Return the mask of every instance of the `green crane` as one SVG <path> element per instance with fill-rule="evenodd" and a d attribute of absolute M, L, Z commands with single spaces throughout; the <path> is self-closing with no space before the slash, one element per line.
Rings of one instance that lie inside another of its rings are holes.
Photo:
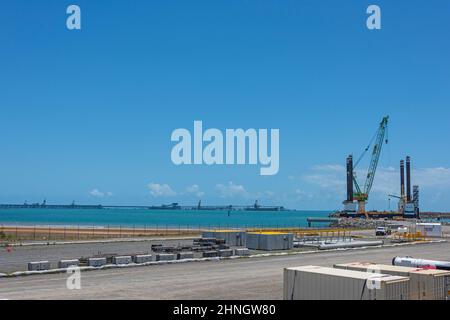
<path fill-rule="evenodd" d="M 389 117 L 387 116 L 382 119 L 382 120 L 376 133 L 369 145 L 365 150 L 356 163 L 355 166 L 356 167 L 370 148 L 375 138 L 375 143 L 372 150 L 372 156 L 370 164 L 364 185 L 364 189 L 362 191 L 359 185 L 356 176 L 354 171 L 353 173 L 353 180 L 356 190 L 354 194 L 354 198 L 358 203 L 358 213 L 367 215 L 366 216 L 368 219 L 368 215 L 366 212 L 365 205 L 372 187 L 374 180 L 380 156 L 382 148 L 384 143 L 388 144 L 387 132 L 387 128 Z"/>

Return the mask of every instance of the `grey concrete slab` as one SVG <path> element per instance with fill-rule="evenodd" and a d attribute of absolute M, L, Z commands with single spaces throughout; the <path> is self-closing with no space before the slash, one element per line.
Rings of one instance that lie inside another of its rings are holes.
<path fill-rule="evenodd" d="M 147 263 L 152 261 L 153 257 L 152 255 L 136 255 L 134 256 L 133 257 L 133 262 L 137 264 L 142 264 Z"/>
<path fill-rule="evenodd" d="M 181 252 L 177 254 L 177 259 L 179 260 L 194 259 L 194 253 L 192 252 Z"/>
<path fill-rule="evenodd" d="M 40 271 L 49 270 L 50 268 L 50 262 L 48 261 L 38 261 L 36 262 L 29 262 L 28 265 L 28 271 Z"/>
<path fill-rule="evenodd" d="M 63 268 L 68 268 L 74 266 L 78 266 L 80 265 L 80 261 L 77 259 L 74 259 L 70 260 L 62 260 L 58 262 L 58 268 L 65 269 Z"/>
<path fill-rule="evenodd" d="M 156 257 L 156 261 L 171 261 L 176 260 L 176 255 L 174 254 L 157 254 Z"/>
<path fill-rule="evenodd" d="M 105 258 L 89 258 L 88 261 L 88 266 L 93 267 L 101 267 L 107 264 L 107 259 Z"/>
<path fill-rule="evenodd" d="M 127 265 L 132 263 L 133 261 L 131 256 L 117 256 L 113 257 L 113 263 L 117 265 Z"/>

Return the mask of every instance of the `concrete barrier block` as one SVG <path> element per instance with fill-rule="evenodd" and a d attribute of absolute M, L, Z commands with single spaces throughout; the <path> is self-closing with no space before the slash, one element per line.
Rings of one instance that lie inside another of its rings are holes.
<path fill-rule="evenodd" d="M 117 256 L 113 257 L 113 263 L 117 265 L 127 265 L 132 263 L 132 257 L 130 256 Z"/>
<path fill-rule="evenodd" d="M 235 256 L 250 256 L 250 250 L 247 248 L 239 248 L 235 249 Z"/>
<path fill-rule="evenodd" d="M 179 260 L 194 259 L 194 253 L 192 252 L 181 252 L 177 254 L 177 259 Z"/>
<path fill-rule="evenodd" d="M 66 269 L 73 266 L 78 266 L 80 265 L 80 261 L 78 259 L 74 259 L 72 260 L 60 260 L 58 263 L 58 268 L 62 269 Z"/>
<path fill-rule="evenodd" d="M 221 249 L 223 250 L 219 250 L 219 252 L 218 252 L 220 257 L 232 257 L 233 255 L 233 250 L 231 249 Z"/>
<path fill-rule="evenodd" d="M 152 255 L 136 255 L 132 257 L 134 258 L 133 259 L 134 263 L 138 264 L 142 264 L 151 262 L 152 260 Z"/>
<path fill-rule="evenodd" d="M 32 262 L 28 263 L 28 271 L 38 271 L 49 270 L 51 266 L 49 261 L 40 261 L 36 262 Z"/>
<path fill-rule="evenodd" d="M 88 266 L 93 267 L 101 267 L 107 264 L 107 259 L 105 258 L 89 258 L 88 261 Z"/>
<path fill-rule="evenodd" d="M 218 252 L 216 251 L 205 251 L 205 253 L 204 251 L 202 255 L 203 257 L 204 258 L 209 258 L 218 257 Z"/>
<path fill-rule="evenodd" d="M 156 257 L 156 261 L 172 261 L 176 259 L 176 256 L 173 254 L 157 254 Z"/>

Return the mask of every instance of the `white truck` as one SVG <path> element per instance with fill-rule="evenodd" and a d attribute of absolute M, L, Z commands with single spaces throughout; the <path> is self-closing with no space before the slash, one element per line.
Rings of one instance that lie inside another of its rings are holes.
<path fill-rule="evenodd" d="M 389 228 L 385 227 L 377 227 L 376 232 L 376 236 L 387 236 L 391 234 L 391 230 Z"/>

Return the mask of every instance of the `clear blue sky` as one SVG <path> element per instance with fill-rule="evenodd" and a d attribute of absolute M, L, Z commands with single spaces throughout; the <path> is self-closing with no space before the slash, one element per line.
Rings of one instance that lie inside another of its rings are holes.
<path fill-rule="evenodd" d="M 343 167 L 347 153 L 359 155 L 374 133 L 383 115 L 390 114 L 390 144 L 384 149 L 369 208 L 385 209 L 388 205 L 387 193 L 398 192 L 398 160 L 409 154 L 413 159 L 413 182 L 421 185 L 423 210 L 450 210 L 450 39 L 450 1 L 272 1 L 235 0 L 155 1 L 17 1 L 2 2 L 0 13 L 0 151 L 0 202 L 42 201 L 45 197 L 50 203 L 63 203 L 156 204 L 171 202 L 196 203 L 200 197 L 206 203 L 250 203 L 259 198 L 262 204 L 279 204 L 302 209 L 340 209 L 345 189 Z M 203 120 L 204 126 L 218 128 L 280 128 L 280 172 L 274 177 L 260 177 L 258 166 L 175 167 L 170 160 L 170 133 L 177 128 L 192 128 L 194 120 Z M 382 9 L 382 31 L 369 31 L 366 27 L 366 7 L 377 3 Z M 66 30 L 66 7 L 77 3 L 82 9 L 82 31 Z M 360 169 L 368 165 L 368 157 Z"/>

